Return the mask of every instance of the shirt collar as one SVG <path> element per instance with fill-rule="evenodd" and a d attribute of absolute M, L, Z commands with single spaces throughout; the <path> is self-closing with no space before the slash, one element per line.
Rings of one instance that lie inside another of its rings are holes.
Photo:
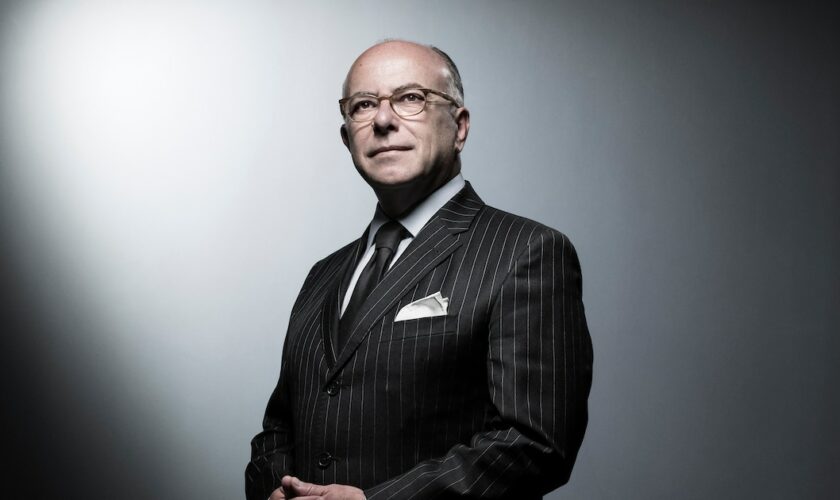
<path fill-rule="evenodd" d="M 414 239 L 434 214 L 440 209 L 466 185 L 461 172 L 427 197 L 413 209 L 398 220 Z M 367 246 L 372 245 L 375 234 L 382 225 L 389 220 L 377 204 L 373 219 L 370 224 Z"/>

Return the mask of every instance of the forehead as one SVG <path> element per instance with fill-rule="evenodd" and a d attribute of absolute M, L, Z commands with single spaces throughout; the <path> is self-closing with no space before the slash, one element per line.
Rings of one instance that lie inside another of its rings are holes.
<path fill-rule="evenodd" d="M 380 94 L 390 92 L 395 88 L 408 83 L 417 83 L 425 87 L 444 91 L 448 72 L 445 62 L 436 54 L 428 48 L 412 44 L 388 43 L 373 47 L 361 55 L 353 64 L 347 77 L 347 96 L 359 92 L 369 92 Z"/>

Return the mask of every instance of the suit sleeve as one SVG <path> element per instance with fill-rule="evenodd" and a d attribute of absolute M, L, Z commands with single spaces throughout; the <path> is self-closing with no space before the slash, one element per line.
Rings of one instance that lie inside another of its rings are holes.
<path fill-rule="evenodd" d="M 268 498 L 273 490 L 280 486 L 280 480 L 285 475 L 293 473 L 292 451 L 294 442 L 288 412 L 287 377 L 282 368 L 278 383 L 270 397 L 263 422 L 263 431 L 255 436 L 251 443 L 251 460 L 248 464 L 245 472 L 246 496 L 247 500 L 264 500 Z"/>
<path fill-rule="evenodd" d="M 286 362 L 289 343 L 287 337 L 284 346 L 279 380 L 268 402 L 263 421 L 263 431 L 256 435 L 251 442 L 251 459 L 245 470 L 245 479 L 246 499 L 251 500 L 266 500 L 275 489 L 279 487 L 282 476 L 294 474 L 293 451 L 294 436 L 292 430 L 291 409 L 289 387 L 290 380 Z M 308 275 L 292 309 L 290 324 L 294 321 L 318 266 L 315 265 Z"/>
<path fill-rule="evenodd" d="M 516 498 L 539 497 L 568 481 L 588 421 L 587 402 L 592 376 L 592 347 L 584 315 L 580 266 L 574 247 L 562 233 L 547 229 L 535 233 L 510 267 L 489 311 L 487 375 L 489 394 L 494 410 L 488 417 L 483 431 L 473 435 L 469 443 L 455 445 L 445 456 L 422 462 L 405 473 L 365 491 L 368 500 L 447 498 Z"/>

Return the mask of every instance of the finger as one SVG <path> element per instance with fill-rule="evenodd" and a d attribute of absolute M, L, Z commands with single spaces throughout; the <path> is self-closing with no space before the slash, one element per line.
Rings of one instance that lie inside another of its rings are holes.
<path fill-rule="evenodd" d="M 311 496 L 321 496 L 326 495 L 328 490 L 326 486 L 305 482 L 294 476 L 284 476 L 281 480 L 282 487 L 286 492 L 289 497 L 297 498 Z"/>
<path fill-rule="evenodd" d="M 287 497 L 282 487 L 274 490 L 271 494 L 268 500 L 285 500 L 288 498 Z"/>
<path fill-rule="evenodd" d="M 281 478 L 281 487 L 285 489 L 286 490 L 291 490 L 292 488 L 292 482 L 296 479 L 294 476 L 286 475 Z"/>
<path fill-rule="evenodd" d="M 289 498 L 297 498 L 303 496 L 317 495 L 322 494 L 310 490 L 309 488 L 319 486 L 302 481 L 294 476 L 284 476 L 281 480 L 281 484 L 283 489 Z"/>
<path fill-rule="evenodd" d="M 309 496 L 316 496 L 326 495 L 328 490 L 325 486 L 306 482 L 295 477 L 291 479 L 291 484 L 298 496 L 306 497 Z"/>

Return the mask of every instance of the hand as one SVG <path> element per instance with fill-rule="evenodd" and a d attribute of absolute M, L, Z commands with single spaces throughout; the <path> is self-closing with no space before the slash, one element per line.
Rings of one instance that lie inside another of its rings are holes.
<path fill-rule="evenodd" d="M 267 500 L 286 500 L 292 498 L 289 496 L 287 496 L 283 488 L 279 487 L 279 488 L 275 489 L 268 498 Z"/>
<path fill-rule="evenodd" d="M 284 476 L 281 481 L 282 487 L 275 491 L 270 498 L 270 500 L 282 500 L 293 498 L 299 500 L 367 500 L 362 490 L 352 486 L 335 484 L 325 485 L 321 485 L 304 482 L 293 476 Z M 274 494 L 279 492 L 282 496 L 275 497 Z"/>

